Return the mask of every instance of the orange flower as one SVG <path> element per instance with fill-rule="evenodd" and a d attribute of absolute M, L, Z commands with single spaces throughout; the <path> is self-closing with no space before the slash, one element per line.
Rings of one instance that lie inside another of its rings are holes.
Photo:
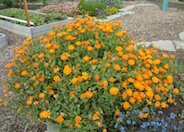
<path fill-rule="evenodd" d="M 55 67 L 57 68 L 54 68 L 54 73 L 55 73 L 59 72 L 60 68 L 59 67 Z"/>
<path fill-rule="evenodd" d="M 57 116 L 56 120 L 58 123 L 62 123 L 64 120 L 64 118 L 60 115 L 58 116 Z"/>
<path fill-rule="evenodd" d="M 173 81 L 173 76 L 167 76 L 167 81 L 168 83 L 172 83 Z"/>
<path fill-rule="evenodd" d="M 158 101 L 156 101 L 155 104 L 156 107 L 160 107 L 161 105 L 162 104 Z"/>
<path fill-rule="evenodd" d="M 99 118 L 100 113 L 99 112 L 95 112 L 97 113 L 93 114 L 93 120 L 98 120 Z"/>
<path fill-rule="evenodd" d="M 130 97 L 129 100 L 130 103 L 133 104 L 137 101 L 136 100 L 134 97 Z"/>
<path fill-rule="evenodd" d="M 113 66 L 114 70 L 119 71 L 121 70 L 121 67 L 120 66 L 116 64 L 116 65 Z"/>
<path fill-rule="evenodd" d="M 24 76 L 28 76 L 30 74 L 28 72 L 24 70 L 25 71 L 22 71 L 21 75 Z"/>
<path fill-rule="evenodd" d="M 45 99 L 45 93 L 40 93 L 39 96 L 39 98 L 43 99 L 44 97 Z"/>
<path fill-rule="evenodd" d="M 122 51 L 124 49 L 120 46 L 117 46 L 116 49 L 117 52 Z"/>
<path fill-rule="evenodd" d="M 129 56 L 127 54 L 123 54 L 125 55 L 122 55 L 122 60 L 128 60 Z"/>
<path fill-rule="evenodd" d="M 35 67 L 38 67 L 39 66 L 38 62 L 36 62 L 32 65 Z"/>
<path fill-rule="evenodd" d="M 176 95 L 177 94 L 179 93 L 179 89 L 178 88 L 174 88 L 173 91 Z"/>
<path fill-rule="evenodd" d="M 22 86 L 18 83 L 15 84 L 15 89 L 18 89 Z"/>
<path fill-rule="evenodd" d="M 60 58 L 63 62 L 64 61 L 68 60 L 68 59 L 70 56 L 70 54 L 66 52 L 63 52 L 63 53 Z"/>
<path fill-rule="evenodd" d="M 111 87 L 109 92 L 110 92 L 111 95 L 117 95 L 119 93 L 119 89 L 115 87 Z"/>
<path fill-rule="evenodd" d="M 9 63 L 5 65 L 6 69 L 7 67 L 8 69 L 13 67 L 13 64 L 11 63 Z"/>
<path fill-rule="evenodd" d="M 143 113 L 143 118 L 146 118 L 144 119 L 148 118 L 149 114 L 150 113 L 145 113 L 144 115 Z"/>
<path fill-rule="evenodd" d="M 63 71 L 63 72 L 65 75 L 69 75 L 72 71 L 72 69 L 68 66 L 70 65 L 65 65 Z"/>
<path fill-rule="evenodd" d="M 152 81 L 155 83 L 158 83 L 159 81 L 160 80 L 156 77 L 152 77 Z"/>
<path fill-rule="evenodd" d="M 123 104 L 122 104 L 124 109 L 126 110 L 130 108 L 130 104 L 127 102 L 123 102 Z"/>
<path fill-rule="evenodd" d="M 133 59 L 129 60 L 128 59 L 128 64 L 131 66 L 135 65 L 135 60 L 131 60 Z"/>
<path fill-rule="evenodd" d="M 74 91 L 70 91 L 70 96 L 73 97 L 75 96 L 75 92 Z"/>
<path fill-rule="evenodd" d="M 58 82 L 62 79 L 58 76 L 54 76 L 53 80 L 56 82 Z"/>
<path fill-rule="evenodd" d="M 40 59 L 44 58 L 45 55 L 42 53 L 38 56 Z"/>
<path fill-rule="evenodd" d="M 128 96 L 132 96 L 133 92 L 131 89 L 128 89 L 127 88 L 126 93 Z"/>
<path fill-rule="evenodd" d="M 75 49 L 74 45 L 69 45 L 68 48 L 68 50 L 73 51 Z"/>
<path fill-rule="evenodd" d="M 49 94 L 52 95 L 54 95 L 54 90 L 49 90 Z"/>
<path fill-rule="evenodd" d="M 91 91 L 87 91 L 84 93 L 82 93 L 81 97 L 84 98 L 88 98 L 88 99 L 93 97 L 93 93 Z"/>
<path fill-rule="evenodd" d="M 84 56 L 83 59 L 85 61 L 89 61 L 90 59 L 90 57 L 88 56 Z"/>
<path fill-rule="evenodd" d="M 164 102 L 162 102 L 161 105 L 162 108 L 167 108 L 167 104 Z"/>
<path fill-rule="evenodd" d="M 40 111 L 39 117 L 42 119 L 46 118 L 50 118 L 51 113 L 48 111 L 42 111 L 41 113 Z"/>
<path fill-rule="evenodd" d="M 160 95 L 157 94 L 153 97 L 155 97 L 155 100 L 160 101 L 158 100 L 162 100 L 161 99 Z"/>
<path fill-rule="evenodd" d="M 78 116 L 75 117 L 75 122 L 78 123 L 82 120 L 82 117 Z"/>

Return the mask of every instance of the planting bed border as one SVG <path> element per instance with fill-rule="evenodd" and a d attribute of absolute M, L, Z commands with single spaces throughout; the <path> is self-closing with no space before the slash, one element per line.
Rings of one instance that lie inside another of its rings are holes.
<path fill-rule="evenodd" d="M 16 34 L 22 35 L 28 37 L 34 38 L 38 37 L 43 34 L 50 31 L 51 29 L 52 31 L 52 26 L 55 26 L 68 23 L 70 21 L 74 20 L 74 18 L 68 17 L 67 19 L 60 21 L 47 24 L 39 26 L 33 27 L 21 26 L 23 25 L 16 24 L 9 22 L 8 22 L 4 20 L 0 20 L 0 27 Z"/>
<path fill-rule="evenodd" d="M 7 37 L 3 34 L 0 33 L 0 49 L 5 47 L 8 43 L 7 41 Z"/>

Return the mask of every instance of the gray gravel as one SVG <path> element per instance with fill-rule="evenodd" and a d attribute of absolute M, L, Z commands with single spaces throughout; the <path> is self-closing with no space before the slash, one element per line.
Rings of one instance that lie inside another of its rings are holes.
<path fill-rule="evenodd" d="M 137 7 L 132 10 L 133 11 L 136 13 L 133 15 L 123 17 L 122 20 L 124 24 L 125 29 L 129 32 L 130 36 L 131 36 L 136 39 L 139 40 L 139 38 L 142 38 L 143 41 L 154 41 L 162 39 L 163 40 L 178 40 L 179 38 L 178 34 L 183 31 L 184 31 L 184 7 L 183 10 L 175 8 L 169 8 L 167 12 L 162 12 L 159 6 L 160 5 L 155 4 L 154 6 L 144 7 Z"/>

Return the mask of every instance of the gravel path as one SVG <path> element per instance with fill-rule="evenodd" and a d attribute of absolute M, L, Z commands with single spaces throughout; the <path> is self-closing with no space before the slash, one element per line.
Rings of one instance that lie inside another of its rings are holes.
<path fill-rule="evenodd" d="M 137 39 L 142 38 L 143 41 L 153 41 L 162 39 L 163 40 L 178 40 L 179 38 L 178 34 L 183 31 L 184 31 L 184 8 L 182 9 L 179 8 L 179 9 L 173 7 L 169 8 L 167 12 L 162 12 L 160 6 L 156 4 L 152 5 L 154 6 L 137 7 L 130 11 L 132 11 L 136 13 L 134 15 L 124 16 L 122 19 L 125 28 L 133 38 Z"/>

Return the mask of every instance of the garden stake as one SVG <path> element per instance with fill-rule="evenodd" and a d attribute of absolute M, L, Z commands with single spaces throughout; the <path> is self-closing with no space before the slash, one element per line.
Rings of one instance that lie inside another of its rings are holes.
<path fill-rule="evenodd" d="M 28 11 L 27 0 L 23 0 L 24 4 L 24 6 L 26 17 L 28 27 L 30 27 L 30 21 Z"/>

